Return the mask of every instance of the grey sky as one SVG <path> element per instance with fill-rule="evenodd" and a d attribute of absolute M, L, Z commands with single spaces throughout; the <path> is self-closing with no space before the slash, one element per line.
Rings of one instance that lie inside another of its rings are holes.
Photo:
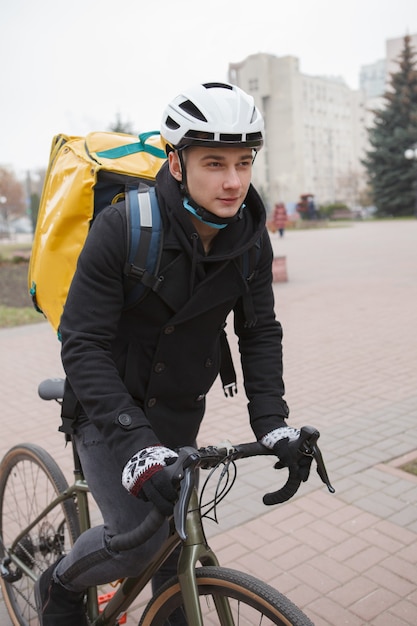
<path fill-rule="evenodd" d="M 357 88 L 360 66 L 385 57 L 385 39 L 417 33 L 417 0 L 252 0 L 117 0 L 73 0 L 66 2 L 59 0 L 3 0 L 0 9 L 0 76 L 1 94 L 0 139 L 0 165 L 11 166 L 19 175 L 27 169 L 46 166 L 52 137 L 59 133 L 83 135 L 92 130 L 106 130 L 119 113 L 139 131 L 157 129 L 164 106 L 178 91 L 192 83 L 210 80 L 227 80 L 228 62 L 239 62 L 251 54 L 265 52 L 279 56 L 292 55 L 299 58 L 301 72 L 313 75 L 340 75 L 353 88 Z"/>

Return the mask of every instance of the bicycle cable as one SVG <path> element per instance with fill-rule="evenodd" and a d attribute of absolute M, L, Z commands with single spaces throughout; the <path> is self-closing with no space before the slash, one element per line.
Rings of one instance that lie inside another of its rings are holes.
<path fill-rule="evenodd" d="M 237 474 L 237 467 L 235 462 L 230 455 L 218 463 L 213 467 L 205 480 L 201 489 L 199 500 L 199 505 L 201 517 L 211 520 L 218 524 L 217 508 L 232 488 L 236 480 Z M 210 482 L 214 475 L 223 465 L 223 468 L 217 481 L 213 497 L 208 501 L 203 503 L 203 498 Z"/>

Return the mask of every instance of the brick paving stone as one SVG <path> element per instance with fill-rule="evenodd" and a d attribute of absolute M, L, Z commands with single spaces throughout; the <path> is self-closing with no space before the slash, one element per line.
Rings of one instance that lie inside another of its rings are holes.
<path fill-rule="evenodd" d="M 322 597 L 313 602 L 308 608 L 313 611 L 325 621 L 321 622 L 318 620 L 314 621 L 316 626 L 320 626 L 321 623 L 333 626 L 349 625 L 350 626 L 364 626 L 362 619 L 362 617 L 353 615 L 327 596 L 326 597 Z"/>
<path fill-rule="evenodd" d="M 326 554 L 320 554 L 309 561 L 315 568 L 326 575 L 331 577 L 333 580 L 342 585 L 346 583 L 356 576 L 357 576 L 357 572 L 353 569 L 344 563 L 336 560 Z"/>
<path fill-rule="evenodd" d="M 250 551 L 238 558 L 235 563 L 235 569 L 238 569 L 259 577 L 262 571 L 262 578 L 266 583 L 272 578 L 278 575 L 282 570 L 279 562 L 277 563 L 265 560 L 266 559 L 255 552 Z"/>
<path fill-rule="evenodd" d="M 310 587 L 306 587 L 305 585 L 297 585 L 299 586 L 293 587 L 286 592 L 287 597 L 297 606 L 301 608 L 305 613 L 308 606 L 307 613 L 308 613 L 313 602 L 322 596 L 315 590 Z"/>
<path fill-rule="evenodd" d="M 289 597 L 289 593 L 300 585 L 300 581 L 294 576 L 289 572 L 280 572 L 275 576 L 271 577 L 267 582 L 275 589 L 279 590 L 279 592 Z M 310 586 L 307 591 L 308 595 L 312 594 L 314 598 L 320 595 L 316 590 L 312 590 Z M 299 604 L 300 609 L 304 609 L 305 603 Z M 303 585 L 304 589 L 307 586 Z"/>
<path fill-rule="evenodd" d="M 355 577 L 334 589 L 327 594 L 327 597 L 345 608 L 346 608 L 353 604 L 365 596 L 371 593 L 378 588 L 378 584 L 376 581 L 355 576 Z"/>
<path fill-rule="evenodd" d="M 363 572 L 373 565 L 379 563 L 385 559 L 387 555 L 387 552 L 376 546 L 371 546 L 366 547 L 359 553 L 345 560 L 344 563 L 353 569 L 358 572 Z"/>
<path fill-rule="evenodd" d="M 365 543 L 380 547 L 391 554 L 401 555 L 401 551 L 402 545 L 398 539 L 394 537 L 390 537 L 378 531 L 375 527 L 371 528 L 360 529 L 360 537 Z M 408 554 L 409 548 L 404 551 L 404 558 L 408 559 Z"/>
<path fill-rule="evenodd" d="M 397 595 L 385 589 L 376 589 L 356 602 L 351 606 L 351 610 L 361 618 L 364 620 L 364 624 L 368 624 L 376 617 L 380 614 L 389 609 L 397 603 L 399 599 Z"/>
<path fill-rule="evenodd" d="M 340 528 L 328 523 L 325 518 L 321 519 L 318 519 L 309 526 L 315 532 L 322 534 L 326 537 L 333 541 L 333 544 L 337 544 L 342 541 L 347 539 L 350 535 L 348 533 Z"/>
<path fill-rule="evenodd" d="M 404 505 L 401 509 L 386 517 L 395 524 L 406 527 L 412 524 L 417 524 L 417 508 L 415 503 Z"/>
<path fill-rule="evenodd" d="M 315 561 L 318 554 L 316 550 L 310 546 L 302 545 L 299 544 L 295 546 L 291 550 L 287 550 L 279 556 L 276 560 L 281 570 L 286 571 L 293 571 L 293 569 L 298 567 L 300 563 L 306 563 L 311 560 Z"/>
<path fill-rule="evenodd" d="M 391 571 L 381 563 L 368 569 L 366 573 L 367 578 L 376 583 L 381 587 L 383 587 L 397 594 L 403 598 L 405 598 L 415 590 L 415 584 L 404 577 L 403 576 Z"/>
<path fill-rule="evenodd" d="M 390 610 L 378 615 L 371 623 L 371 626 L 408 626 L 413 622 L 401 620 L 398 616 L 393 615 Z"/>
<path fill-rule="evenodd" d="M 397 556 L 392 556 L 388 557 L 380 564 L 389 571 L 394 573 L 417 585 L 417 569 L 416 564 L 412 564 Z"/>
<path fill-rule="evenodd" d="M 411 563 L 412 564 L 417 565 L 417 544 L 412 544 L 412 545 L 405 548 L 397 551 L 396 553 L 397 557 L 402 558 Z"/>
<path fill-rule="evenodd" d="M 324 573 L 319 569 L 314 566 L 314 560 L 306 563 L 302 563 L 291 570 L 291 573 L 306 585 L 310 586 L 320 592 L 324 596 L 329 592 L 338 586 L 338 582 L 334 580 L 331 576 Z"/>
<path fill-rule="evenodd" d="M 334 559 L 339 562 L 343 562 L 348 560 L 352 558 L 358 554 L 362 554 L 363 550 L 368 546 L 367 542 L 360 536 L 350 536 L 345 542 L 339 543 L 334 547 L 328 550 L 327 553 L 329 557 Z"/>
<path fill-rule="evenodd" d="M 416 539 L 416 534 L 413 532 L 403 528 L 399 529 L 396 525 L 389 521 L 385 520 L 379 520 L 375 526 L 376 529 L 390 538 L 393 537 L 397 540 L 401 542 L 404 546 L 408 546 L 415 545 Z"/>

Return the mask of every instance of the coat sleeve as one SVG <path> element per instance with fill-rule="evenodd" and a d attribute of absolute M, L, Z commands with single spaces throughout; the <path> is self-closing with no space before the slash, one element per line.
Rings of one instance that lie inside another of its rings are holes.
<path fill-rule="evenodd" d="M 96 217 L 81 253 L 65 306 L 60 326 L 62 341 L 62 362 L 72 388 L 86 414 L 102 433 L 121 468 L 137 450 L 158 442 L 142 409 L 138 407 L 129 393 L 116 367 L 112 352 L 112 345 L 115 338 L 124 302 L 124 291 L 123 272 L 127 246 L 126 223 L 121 211 L 115 207 L 109 207 Z"/>
<path fill-rule="evenodd" d="M 282 344 L 282 326 L 275 316 L 274 305 L 274 296 L 272 286 L 272 268 L 273 252 L 269 237 L 265 229 L 262 239 L 262 249 L 255 276 L 249 286 L 256 322 L 252 327 L 246 327 L 243 303 L 240 299 L 235 309 L 235 331 L 238 336 L 245 390 L 249 402 L 248 407 L 251 423 L 255 435 L 259 438 L 277 426 L 277 417 L 287 418 L 289 413 L 288 407 L 284 399 L 285 389 L 283 379 Z"/>

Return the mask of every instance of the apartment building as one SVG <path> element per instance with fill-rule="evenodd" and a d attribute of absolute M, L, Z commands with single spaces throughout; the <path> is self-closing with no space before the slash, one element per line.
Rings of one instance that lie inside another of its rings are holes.
<path fill-rule="evenodd" d="M 368 100 L 380 97 L 384 93 L 386 84 L 386 77 L 387 73 L 386 70 L 387 64 L 385 58 L 370 64 L 364 65 L 361 67 L 360 72 L 359 84 L 360 88 L 365 94 L 366 99 Z"/>
<path fill-rule="evenodd" d="M 269 54 L 259 53 L 248 57 L 240 63 L 229 64 L 229 80 L 252 94 L 265 119 L 266 131 L 266 146 L 258 155 L 254 170 L 254 182 L 269 207 L 279 201 L 285 202 L 290 211 L 294 208 L 301 194 L 313 194 L 318 205 L 341 200 L 353 207 L 358 203 L 360 190 L 365 186 L 364 170 L 361 161 L 366 132 L 364 126 L 364 97 L 362 92 L 350 89 L 341 78 L 320 77 L 304 75 L 300 72 L 298 59 L 292 56 L 278 57 Z"/>

